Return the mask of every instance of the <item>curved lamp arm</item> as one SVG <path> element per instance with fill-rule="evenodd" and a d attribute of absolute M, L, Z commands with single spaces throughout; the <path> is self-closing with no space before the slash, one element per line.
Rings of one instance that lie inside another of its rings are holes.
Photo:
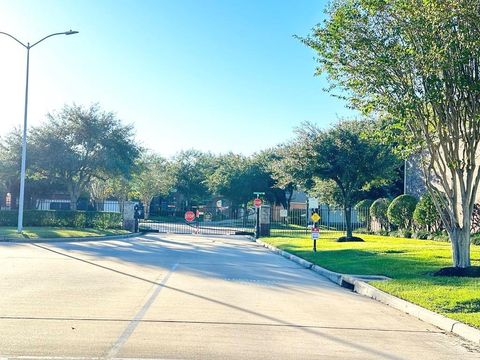
<path fill-rule="evenodd" d="M 11 38 L 20 44 L 24 47 L 28 49 L 29 47 L 13 36 L 5 32 L 1 32 L 0 30 L 0 34 L 3 34 Z"/>
<path fill-rule="evenodd" d="M 79 33 L 76 31 L 68 30 L 70 31 L 55 33 L 48 35 L 31 45 L 29 43 L 26 45 L 15 37 L 5 32 L 0 31 L 0 35 L 1 34 L 5 35 L 11 38 L 24 47 L 28 50 L 34 46 L 38 44 L 48 38 L 53 36 L 60 35 L 71 35 Z"/>

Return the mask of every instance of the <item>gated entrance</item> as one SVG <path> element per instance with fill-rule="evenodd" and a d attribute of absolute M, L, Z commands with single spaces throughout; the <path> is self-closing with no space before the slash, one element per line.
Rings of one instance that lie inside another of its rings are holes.
<path fill-rule="evenodd" d="M 151 214 L 150 218 L 145 220 L 140 220 L 139 225 L 140 230 L 149 231 L 155 231 L 165 233 L 194 234 L 201 234 L 210 235 L 214 234 L 225 235 L 253 235 L 255 228 L 255 223 L 256 217 L 254 208 L 228 207 L 196 207 L 187 209 L 176 209 Z M 192 220 L 191 212 L 194 215 Z"/>

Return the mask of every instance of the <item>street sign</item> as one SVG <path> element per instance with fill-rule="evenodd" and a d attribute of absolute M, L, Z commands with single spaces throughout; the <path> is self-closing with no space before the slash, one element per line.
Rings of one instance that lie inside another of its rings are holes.
<path fill-rule="evenodd" d="M 314 239 L 315 240 L 319 238 L 319 229 L 314 227 L 315 228 L 312 228 L 311 236 L 313 240 Z"/>
<path fill-rule="evenodd" d="M 284 217 L 282 218 L 288 217 L 288 210 L 286 209 L 281 209 L 280 212 L 280 217 Z"/>
<path fill-rule="evenodd" d="M 195 213 L 192 211 L 187 211 L 185 214 L 185 220 L 188 222 L 192 222 L 195 218 Z"/>
<path fill-rule="evenodd" d="M 259 198 L 255 198 L 253 202 L 255 207 L 258 208 L 262 206 L 262 200 Z"/>
<path fill-rule="evenodd" d="M 216 203 L 216 207 L 218 208 L 222 208 L 222 200 L 218 200 Z"/>
<path fill-rule="evenodd" d="M 314 222 L 318 222 L 320 219 L 320 217 L 318 213 L 313 213 L 311 216 L 311 220 Z"/>

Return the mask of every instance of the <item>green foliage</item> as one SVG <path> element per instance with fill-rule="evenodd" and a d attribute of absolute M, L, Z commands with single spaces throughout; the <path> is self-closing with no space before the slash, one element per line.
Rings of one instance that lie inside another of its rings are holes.
<path fill-rule="evenodd" d="M 308 189 L 312 189 L 316 179 L 333 181 L 339 189 L 342 204 L 346 210 L 347 236 L 351 237 L 351 214 L 350 210 L 362 193 L 362 189 L 372 182 L 388 182 L 393 175 L 396 162 L 396 158 L 392 155 L 390 147 L 378 143 L 368 135 L 372 130 L 372 123 L 365 121 L 342 121 L 329 130 L 322 130 L 310 123 L 303 124 L 301 128 L 297 129 L 297 137 L 290 145 L 287 169 L 295 169 L 291 176 Z"/>
<path fill-rule="evenodd" d="M 178 193 L 182 194 L 189 205 L 202 203 L 210 194 L 208 188 L 207 177 L 214 171 L 215 165 L 215 159 L 213 155 L 209 153 L 205 153 L 191 149 L 176 154 L 172 161 L 171 169 L 174 182 L 174 186 Z"/>
<path fill-rule="evenodd" d="M 355 205 L 355 209 L 360 209 L 367 208 L 369 209 L 373 203 L 373 200 L 369 199 L 365 199 L 360 201 Z"/>
<path fill-rule="evenodd" d="M 216 163 L 215 170 L 207 177 L 207 181 L 210 192 L 216 195 L 225 197 L 231 201 L 234 205 L 247 204 L 253 197 L 253 192 L 265 192 L 265 198 L 271 203 L 281 204 L 285 209 L 287 206 L 287 201 L 285 193 L 287 188 L 291 190 L 292 184 L 287 182 L 281 185 L 274 178 L 271 164 L 278 160 L 277 154 L 270 150 L 266 150 L 248 157 L 232 153 L 221 155 L 216 159 Z"/>
<path fill-rule="evenodd" d="M 357 210 L 357 215 L 358 219 L 362 222 L 368 221 L 368 217 L 369 211 L 370 208 L 373 203 L 373 200 L 369 199 L 365 199 L 360 201 L 353 207 Z M 366 224 L 369 225 L 371 224 Z"/>
<path fill-rule="evenodd" d="M 132 190 L 136 198 L 139 198 L 145 206 L 145 215 L 147 219 L 149 217 L 150 203 L 155 196 L 167 197 L 172 191 L 174 186 L 174 176 L 172 166 L 168 161 L 159 155 L 147 153 L 142 156 L 138 164 L 139 171 L 134 174 L 132 182 Z"/>
<path fill-rule="evenodd" d="M 408 231 L 411 227 L 413 216 L 414 211 L 417 204 L 417 199 L 410 195 L 400 195 L 392 201 L 387 210 L 387 216 L 389 221 L 393 224 L 397 226 L 403 231 Z"/>
<path fill-rule="evenodd" d="M 430 194 L 427 193 L 421 197 L 417 204 L 413 214 L 413 220 L 424 229 L 428 231 L 434 231 L 438 229 L 440 222 L 440 217 Z"/>
<path fill-rule="evenodd" d="M 388 220 L 387 211 L 390 204 L 390 200 L 386 198 L 381 198 L 376 200 L 375 200 L 370 207 L 370 213 L 371 217 L 380 223 L 381 227 L 383 230 L 387 230 L 388 226 Z"/>
<path fill-rule="evenodd" d="M 474 233 L 470 239 L 471 243 L 475 245 L 480 245 L 480 233 L 476 233 L 475 235 Z"/>
<path fill-rule="evenodd" d="M 31 149 L 30 160 L 31 164 L 30 169 L 39 178 L 46 178 L 64 185 L 68 191 L 72 202 L 71 207 L 75 208 L 77 200 L 81 193 L 87 191 L 92 179 L 99 177 L 129 176 L 134 168 L 136 159 L 139 155 L 139 148 L 135 143 L 132 126 L 123 126 L 113 113 L 102 111 L 97 104 L 87 108 L 75 105 L 71 106 L 66 106 L 59 112 L 48 114 L 47 121 L 39 127 L 32 129 L 29 145 Z"/>
<path fill-rule="evenodd" d="M 110 229 L 121 228 L 122 215 L 119 213 L 84 211 L 47 211 L 29 210 L 24 212 L 24 226 L 37 226 L 60 227 L 85 228 Z M 0 226 L 17 226 L 18 211 L 0 210 Z"/>
<path fill-rule="evenodd" d="M 0 139 L 0 193 L 2 194 L 7 192 L 16 193 L 19 186 L 19 177 L 21 157 L 21 133 L 19 129 L 14 129 L 4 137 Z"/>
<path fill-rule="evenodd" d="M 343 206 L 343 197 L 340 189 L 337 184 L 334 180 L 322 180 L 318 178 L 313 179 L 314 186 L 308 191 L 309 195 L 318 199 L 320 204 L 326 204 L 330 206 Z"/>
<path fill-rule="evenodd" d="M 317 52 L 317 74 L 327 75 L 331 83 L 330 89 L 349 102 L 351 107 L 382 121 L 382 126 L 378 126 L 385 143 L 395 143 L 405 155 L 418 153 L 424 161 L 427 179 L 436 178 L 436 186 L 426 186 L 438 188 L 446 196 L 438 207 L 442 212 L 443 225 L 447 228 L 454 244 L 453 263 L 455 267 L 466 267 L 470 265 L 469 243 L 460 240 L 469 236 L 471 214 L 480 180 L 477 175 L 480 169 L 477 157 L 480 140 L 480 107 L 476 106 L 480 95 L 479 71 L 480 55 L 480 39 L 478 28 L 480 21 L 480 0 L 333 0 L 327 11 L 327 19 L 314 28 L 311 35 L 300 40 Z"/>

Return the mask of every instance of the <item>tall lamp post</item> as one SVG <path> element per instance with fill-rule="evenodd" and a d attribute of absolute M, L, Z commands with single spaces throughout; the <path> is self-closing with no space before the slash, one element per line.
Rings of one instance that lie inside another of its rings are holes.
<path fill-rule="evenodd" d="M 25 182 L 26 160 L 26 147 L 27 125 L 28 94 L 29 78 L 29 57 L 30 49 L 41 42 L 51 37 L 58 35 L 71 35 L 76 34 L 79 32 L 70 30 L 69 31 L 57 33 L 53 33 L 49 35 L 30 45 L 30 43 L 25 44 L 13 36 L 5 32 L 0 32 L 0 34 L 6 35 L 14 40 L 21 45 L 27 50 L 26 73 L 25 101 L 24 114 L 24 121 L 22 141 L 22 151 L 21 166 L 20 185 L 19 203 L 18 216 L 18 226 L 17 230 L 19 233 L 22 232 L 23 226 L 23 216 L 24 202 Z"/>

